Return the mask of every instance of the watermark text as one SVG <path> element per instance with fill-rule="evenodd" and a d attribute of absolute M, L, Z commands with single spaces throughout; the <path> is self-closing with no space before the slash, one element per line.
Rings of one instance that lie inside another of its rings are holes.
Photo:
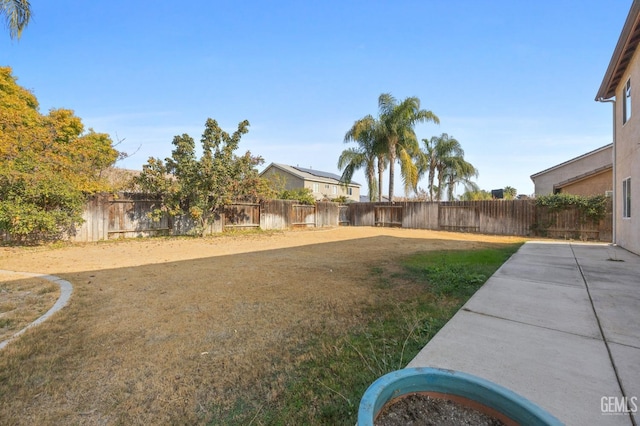
<path fill-rule="evenodd" d="M 604 396 L 601 399 L 601 410 L 602 414 L 610 414 L 627 415 L 631 413 L 638 413 L 638 397 L 634 396 L 630 397 Z"/>

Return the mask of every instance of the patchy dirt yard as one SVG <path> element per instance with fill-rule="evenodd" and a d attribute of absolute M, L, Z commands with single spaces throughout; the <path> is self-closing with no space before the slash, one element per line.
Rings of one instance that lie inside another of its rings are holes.
<path fill-rule="evenodd" d="M 7 424 L 189 424 L 213 422 L 211 406 L 225 407 L 244 389 L 257 388 L 267 400 L 283 392 L 287 373 L 300 361 L 313 356 L 304 350 L 309 339 L 324 334 L 339 335 L 362 321 L 362 310 L 380 296 L 370 270 L 392 263 L 394 259 L 422 251 L 482 247 L 497 243 L 511 243 L 522 239 L 415 230 L 361 227 L 239 235 L 225 235 L 204 239 L 147 239 L 78 245 L 59 248 L 0 248 L 0 269 L 57 275 L 73 284 L 74 292 L 68 306 L 38 327 L 30 330 L 0 351 L 0 418 Z M 27 284 L 16 277 L 0 276 L 6 286 Z"/>

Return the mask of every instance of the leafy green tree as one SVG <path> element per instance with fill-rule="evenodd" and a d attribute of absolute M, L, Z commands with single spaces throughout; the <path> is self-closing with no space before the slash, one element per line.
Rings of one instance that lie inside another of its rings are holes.
<path fill-rule="evenodd" d="M 508 200 L 512 200 L 516 198 L 517 194 L 517 189 L 510 186 L 506 186 L 503 190 L 504 196 L 504 198 Z"/>
<path fill-rule="evenodd" d="M 389 163 L 389 200 L 393 201 L 395 178 L 395 163 L 399 160 L 406 193 L 407 191 L 416 187 L 418 180 L 418 170 L 412 158 L 419 149 L 418 143 L 414 130 L 414 126 L 419 123 L 431 122 L 439 123 L 438 117 L 431 111 L 420 109 L 420 100 L 416 97 L 409 97 L 399 102 L 389 93 L 380 94 L 378 102 L 379 109 L 380 137 L 386 144 L 386 152 Z"/>
<path fill-rule="evenodd" d="M 266 186 L 264 179 L 260 178 L 256 167 L 263 163 L 263 159 L 248 152 L 240 156 L 235 154 L 242 136 L 248 132 L 249 122 L 245 120 L 239 123 L 237 130 L 231 135 L 221 129 L 216 120 L 209 118 L 205 124 L 205 129 L 201 138 L 202 154 L 198 159 L 196 153 L 194 140 L 187 134 L 174 137 L 172 156 L 163 160 L 151 157 L 136 180 L 142 190 L 152 192 L 162 200 L 162 207 L 156 214 L 165 211 L 172 215 L 186 215 L 196 222 L 198 231 L 204 235 L 212 221 L 221 214 L 225 205 L 241 201 L 255 201 L 261 197 Z"/>
<path fill-rule="evenodd" d="M 491 192 L 484 190 L 476 189 L 478 190 L 468 190 L 463 193 L 460 198 L 461 201 L 472 201 L 491 200 L 492 196 Z"/>
<path fill-rule="evenodd" d="M 29 22 L 31 17 L 31 10 L 29 0 L 0 0 L 0 14 L 4 15 L 6 19 L 6 22 L 11 38 L 20 38 L 23 30 Z"/>
<path fill-rule="evenodd" d="M 297 188 L 297 189 L 285 190 L 281 191 L 278 195 L 278 199 L 285 200 L 297 200 L 300 204 L 311 205 L 315 204 L 316 201 L 310 188 Z"/>
<path fill-rule="evenodd" d="M 0 67 L 0 230 L 9 233 L 15 240 L 58 238 L 82 220 L 81 216 L 86 195 L 111 189 L 108 182 L 101 175 L 104 170 L 112 166 L 121 154 L 114 148 L 108 135 L 92 131 L 86 132 L 81 120 L 69 109 L 52 109 L 47 116 L 39 114 L 37 98 L 30 92 L 19 86 L 9 67 Z"/>
<path fill-rule="evenodd" d="M 379 124 L 370 114 L 355 122 L 352 127 L 345 135 L 344 142 L 356 142 L 358 147 L 344 150 L 340 156 L 338 162 L 338 169 L 344 169 L 340 180 L 347 184 L 351 182 L 353 175 L 357 170 L 364 168 L 367 180 L 368 190 L 370 201 L 381 200 L 382 178 L 382 174 L 385 168 L 385 148 L 378 137 L 378 130 Z M 376 165 L 379 172 L 379 178 L 376 180 Z"/>

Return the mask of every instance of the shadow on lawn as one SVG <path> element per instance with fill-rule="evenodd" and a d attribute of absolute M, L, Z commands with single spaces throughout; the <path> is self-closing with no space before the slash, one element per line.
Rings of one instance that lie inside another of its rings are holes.
<path fill-rule="evenodd" d="M 425 294 L 424 288 L 399 275 L 399 259 L 418 252 L 498 247 L 504 244 L 463 241 L 380 236 L 178 261 L 159 262 L 151 258 L 146 265 L 55 274 L 73 283 L 75 291 L 69 305 L 42 325 L 27 332 L 0 352 L 0 417 L 16 424 L 41 423 L 210 423 L 275 422 L 287 424 L 292 416 L 290 393 L 316 363 L 337 362 L 349 351 L 358 359 L 350 333 L 362 329 L 375 320 L 394 314 L 408 331 L 418 321 L 436 329 L 443 324 L 413 317 L 408 307 L 420 303 L 435 303 L 455 312 L 457 302 Z M 342 389 L 339 382 L 329 377 L 320 380 L 320 391 L 295 389 L 296 396 L 309 419 L 325 418 L 340 403 L 339 415 L 356 411 L 360 389 Z M 372 345 L 402 344 L 406 336 L 383 336 L 368 342 Z M 222 238 L 212 244 L 234 244 Z M 283 405 L 282 418 L 272 418 Z M 332 365 L 319 364 L 320 368 L 330 372 Z M 333 404 L 322 405 L 328 394 Z"/>

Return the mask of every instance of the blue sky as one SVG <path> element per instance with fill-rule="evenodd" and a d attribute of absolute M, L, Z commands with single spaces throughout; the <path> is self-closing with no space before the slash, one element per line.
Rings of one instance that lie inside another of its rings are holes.
<path fill-rule="evenodd" d="M 486 191 L 512 185 L 524 194 L 534 193 L 530 175 L 611 142 L 611 106 L 593 101 L 631 5 L 631 0 L 526 0 L 316 1 L 133 1 L 31 0 L 34 17 L 19 41 L 10 40 L 7 30 L 0 34 L 0 65 L 12 67 L 19 83 L 37 95 L 42 113 L 61 107 L 73 109 L 86 125 L 123 141 L 117 148 L 137 153 L 118 165 L 139 170 L 150 156 L 164 158 L 170 155 L 173 136 L 187 132 L 198 141 L 207 117 L 215 118 L 230 133 L 245 118 L 252 124 L 239 149 L 263 156 L 266 165 L 275 162 L 338 173 L 337 158 L 349 145 L 342 140 L 354 121 L 368 114 L 377 115 L 377 96 L 388 91 L 400 100 L 413 95 L 440 118 L 440 125 L 429 124 L 416 127 L 419 140 L 446 133 L 460 140 L 467 160 L 479 169 L 478 185 Z M 364 174 L 358 173 L 354 179 L 364 185 Z"/>

